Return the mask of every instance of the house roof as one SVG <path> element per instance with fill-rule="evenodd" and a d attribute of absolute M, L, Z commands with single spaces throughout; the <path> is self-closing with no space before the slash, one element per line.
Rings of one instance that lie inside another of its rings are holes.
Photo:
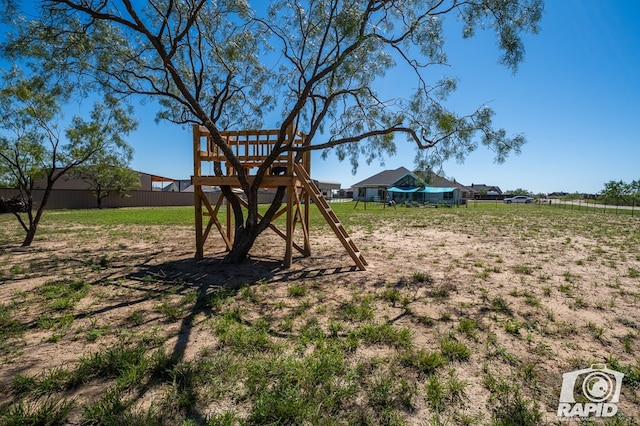
<path fill-rule="evenodd" d="M 174 182 L 176 179 L 160 176 L 143 172 L 137 172 L 141 174 L 146 174 L 150 176 L 153 183 L 154 182 Z"/>
<path fill-rule="evenodd" d="M 218 192 L 220 188 L 216 186 L 202 185 L 201 188 L 205 193 L 214 192 Z M 181 192 L 187 192 L 187 193 L 196 191 L 194 185 L 190 185 L 180 191 Z"/>
<path fill-rule="evenodd" d="M 375 187 L 382 186 L 386 187 L 391 185 L 403 177 L 408 174 L 412 174 L 412 172 L 404 167 L 400 167 L 394 170 L 385 170 L 362 181 L 352 185 L 352 188 L 363 187 Z"/>
<path fill-rule="evenodd" d="M 379 186 L 389 187 L 407 175 L 411 175 L 417 179 L 425 182 L 429 187 L 442 188 L 459 188 L 461 191 L 474 192 L 474 190 L 457 182 L 449 180 L 435 173 L 420 171 L 412 172 L 403 166 L 393 170 L 385 170 L 351 186 L 352 188 L 361 187 L 381 187 Z"/>
<path fill-rule="evenodd" d="M 472 184 L 471 187 L 474 191 L 478 192 L 485 191 L 494 191 L 500 194 L 502 194 L 502 190 L 497 186 L 488 185 L 482 184 Z"/>
<path fill-rule="evenodd" d="M 471 192 L 475 192 L 475 190 L 459 183 L 454 180 L 453 181 L 445 178 L 435 173 L 431 172 L 426 173 L 422 172 L 417 174 L 422 177 L 427 184 L 432 187 L 455 187 L 463 191 Z"/>
<path fill-rule="evenodd" d="M 434 186 L 438 188 L 449 187 L 455 187 L 463 191 L 471 192 L 475 192 L 475 190 L 455 181 L 456 180 L 450 180 L 437 175 L 434 173 L 432 176 L 431 180 L 427 181 L 430 186 Z"/>
<path fill-rule="evenodd" d="M 317 183 L 318 188 L 323 189 L 327 189 L 338 190 L 341 188 L 341 184 L 338 182 L 333 181 L 319 180 Z"/>
<path fill-rule="evenodd" d="M 191 180 L 189 179 L 180 179 L 182 180 L 177 180 L 173 181 L 168 185 L 162 188 L 162 191 L 166 192 L 170 192 L 177 191 L 182 192 L 187 188 L 191 186 Z"/>

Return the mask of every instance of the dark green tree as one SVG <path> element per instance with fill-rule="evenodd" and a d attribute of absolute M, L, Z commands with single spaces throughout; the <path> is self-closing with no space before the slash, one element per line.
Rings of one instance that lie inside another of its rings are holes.
<path fill-rule="evenodd" d="M 124 197 L 128 191 L 140 186 L 140 176 L 138 172 L 131 170 L 128 166 L 129 161 L 111 153 L 103 152 L 95 156 L 89 162 L 72 170 L 69 175 L 71 177 L 81 179 L 86 182 L 96 198 L 97 208 L 102 208 L 102 201 L 112 193 L 116 193 Z"/>
<path fill-rule="evenodd" d="M 516 189 L 507 191 L 505 192 L 511 195 L 518 195 L 533 196 L 533 194 L 532 192 L 525 189 L 519 188 Z"/>
<path fill-rule="evenodd" d="M 205 126 L 236 171 L 248 204 L 246 214 L 228 187 L 221 188 L 231 201 L 235 223 L 234 246 L 225 259 L 230 262 L 243 261 L 257 236 L 265 229 L 282 202 L 285 188 L 280 188 L 262 220 L 258 216 L 258 188 L 271 163 L 280 154 L 293 151 L 298 156 L 305 151 L 334 149 L 339 159 L 349 159 L 354 170 L 362 156 L 367 161 L 396 152 L 397 136 L 404 136 L 417 147 L 417 169 L 453 158 L 462 158 L 481 144 L 495 151 L 498 162 L 512 152 L 518 152 L 525 141 L 522 135 L 511 136 L 492 125 L 493 112 L 483 105 L 474 111 L 459 113 L 447 109 L 444 100 L 456 87 L 456 78 L 433 79 L 446 69 L 444 22 L 458 19 L 464 38 L 471 37 L 480 28 L 496 33 L 502 63 L 515 71 L 525 55 L 521 34 L 537 32 L 542 13 L 542 0 L 282 0 L 259 4 L 259 10 L 253 10 L 247 0 L 152 0 L 140 3 L 129 0 L 44 0 L 40 18 L 22 22 L 14 11 L 7 15 L 7 22 L 19 23 L 21 29 L 8 39 L 7 53 L 19 56 L 56 58 L 47 65 L 75 76 L 91 76 L 110 92 L 156 98 L 163 107 L 157 116 L 180 124 L 195 123 Z M 236 157 L 220 136 L 220 130 L 261 127 L 265 112 L 278 111 L 280 135 L 271 154 L 251 182 Z M 398 93 L 392 98 L 383 98 L 375 91 L 376 83 L 395 74 L 394 78 L 414 81 L 412 93 Z M 305 146 L 293 148 L 285 137 L 289 125 L 308 135 Z M 4 0 L 8 11 L 15 9 L 15 2 Z M 66 55 L 51 55 L 48 51 L 62 51 Z"/>
<path fill-rule="evenodd" d="M 605 182 L 604 189 L 600 192 L 600 196 L 605 200 L 605 203 L 618 203 L 620 198 L 622 194 L 624 183 L 622 180 L 618 181 L 613 181 L 613 180 L 606 183 Z"/>
<path fill-rule="evenodd" d="M 634 180 L 629 184 L 633 203 L 634 207 L 636 205 L 640 205 L 640 179 L 636 180 Z"/>
<path fill-rule="evenodd" d="M 623 204 L 625 205 L 634 203 L 638 198 L 640 194 L 640 181 L 632 181 L 631 183 L 627 183 L 621 180 L 617 181 L 611 181 L 605 183 L 604 188 L 600 193 L 600 197 L 604 199 L 606 204 L 617 204 L 615 205 Z"/>

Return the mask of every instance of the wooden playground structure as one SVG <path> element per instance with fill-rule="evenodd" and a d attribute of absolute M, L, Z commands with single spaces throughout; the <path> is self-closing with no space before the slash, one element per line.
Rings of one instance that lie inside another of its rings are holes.
<path fill-rule="evenodd" d="M 292 149 L 275 158 L 260 183 L 260 188 L 271 188 L 286 187 L 285 204 L 274 216 L 268 227 L 285 240 L 284 267 L 291 267 L 294 248 L 304 256 L 310 256 L 309 218 L 312 199 L 319 210 L 359 269 L 365 270 L 367 262 L 335 214 L 310 176 L 311 155 L 307 150 L 297 161 Z M 208 130 L 205 126 L 193 125 L 194 173 L 191 179 L 194 189 L 196 248 L 196 259 L 202 259 L 204 255 L 204 245 L 214 224 L 229 251 L 232 247 L 234 235 L 233 215 L 230 204 L 224 195 L 220 196 L 214 206 L 207 198 L 201 186 L 228 186 L 234 189 L 233 194 L 244 207 L 248 204 L 243 198 L 237 171 L 219 146 L 214 143 Z M 241 164 L 244 172 L 251 185 L 255 177 L 255 173 L 272 152 L 280 130 L 221 131 L 222 137 Z M 290 128 L 287 133 L 285 142 L 293 147 L 304 145 L 305 135 Z M 204 172 L 207 162 L 211 165 L 218 163 L 222 171 L 221 175 L 215 175 L 212 170 L 207 176 Z M 278 229 L 273 221 L 285 214 L 285 230 Z M 298 225 L 302 232 L 302 241 L 296 242 L 294 234 Z M 224 227 L 218 217 L 219 213 L 226 217 Z"/>

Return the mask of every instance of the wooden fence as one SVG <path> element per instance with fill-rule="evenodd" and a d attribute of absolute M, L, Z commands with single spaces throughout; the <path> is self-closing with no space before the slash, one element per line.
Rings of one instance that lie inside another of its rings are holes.
<path fill-rule="evenodd" d="M 163 206 L 192 206 L 194 203 L 194 196 L 193 192 L 172 192 L 150 191 L 131 191 L 124 197 L 117 194 L 111 194 L 102 200 L 102 208 L 130 207 Z M 80 209 L 97 208 L 97 199 L 90 190 L 53 190 L 46 206 L 47 209 Z M 0 189 L 0 198 L 9 199 L 19 194 L 18 190 L 10 189 Z M 35 209 L 38 207 L 45 190 L 34 190 Z M 207 197 L 210 197 L 211 202 L 217 202 L 220 193 L 206 193 Z"/>
<path fill-rule="evenodd" d="M 111 194 L 102 201 L 102 208 L 141 207 L 182 206 L 194 206 L 194 192 L 131 191 L 130 191 L 125 198 L 117 194 Z M 97 201 L 91 190 L 53 190 L 45 209 L 84 209 L 97 208 Z M 0 188 L 0 198 L 10 199 L 19 194 L 18 190 L 12 189 Z M 259 193 L 259 203 L 270 203 L 273 199 L 273 192 Z M 221 193 L 217 192 L 204 192 L 211 204 L 216 204 Z M 37 208 L 45 190 L 34 190 L 35 209 Z"/>

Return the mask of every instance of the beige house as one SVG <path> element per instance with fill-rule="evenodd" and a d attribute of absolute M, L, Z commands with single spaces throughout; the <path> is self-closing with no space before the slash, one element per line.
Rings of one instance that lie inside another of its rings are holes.
<path fill-rule="evenodd" d="M 181 180 L 169 178 L 142 172 L 138 172 L 140 177 L 140 186 L 127 192 L 125 197 L 113 192 L 101 202 L 105 208 L 122 207 L 165 206 L 188 206 L 194 204 L 194 187 L 189 180 Z M 63 176 L 55 183 L 47 205 L 47 209 L 73 209 L 94 208 L 98 205 L 95 196 L 85 180 Z M 335 191 L 340 190 L 340 184 L 336 182 L 322 181 L 316 181 L 317 185 L 322 192 L 325 199 L 332 199 Z M 38 179 L 34 184 L 34 199 L 37 205 L 42 198 L 46 185 L 45 179 Z M 215 203 L 220 195 L 220 189 L 215 186 L 203 186 L 204 192 L 211 203 Z M 273 198 L 274 191 L 267 189 L 261 189 L 259 195 L 259 203 L 270 203 Z M 9 199 L 17 195 L 19 191 L 12 189 L 0 189 L 0 197 Z"/>
<path fill-rule="evenodd" d="M 63 176 L 55 182 L 53 188 L 55 190 L 89 190 L 90 186 L 88 182 L 79 178 L 71 178 L 67 176 Z M 174 182 L 174 179 L 163 177 L 142 172 L 138 172 L 140 179 L 140 186 L 131 191 L 151 191 L 155 183 L 168 182 Z M 34 189 L 40 189 L 44 190 L 46 187 L 46 180 L 43 178 L 34 181 Z"/>
<path fill-rule="evenodd" d="M 316 185 L 321 192 L 323 196 L 327 201 L 333 199 L 335 193 L 341 189 L 341 185 L 339 182 L 327 181 L 315 181 Z"/>
<path fill-rule="evenodd" d="M 102 202 L 102 206 L 106 208 L 121 207 L 166 206 L 188 206 L 194 203 L 194 192 L 163 192 L 160 187 L 173 183 L 174 179 L 142 172 L 138 172 L 140 179 L 140 186 L 129 191 L 125 195 L 114 193 L 109 194 Z M 63 176 L 55 182 L 46 207 L 48 209 L 76 209 L 97 208 L 97 200 L 90 188 L 89 183 L 82 179 Z M 37 206 L 43 196 L 46 185 L 45 179 L 39 179 L 34 182 L 34 201 Z M 17 195 L 18 191 L 14 189 L 0 189 L 0 197 L 11 198 Z M 218 193 L 207 193 L 207 197 L 213 202 L 217 201 Z"/>

